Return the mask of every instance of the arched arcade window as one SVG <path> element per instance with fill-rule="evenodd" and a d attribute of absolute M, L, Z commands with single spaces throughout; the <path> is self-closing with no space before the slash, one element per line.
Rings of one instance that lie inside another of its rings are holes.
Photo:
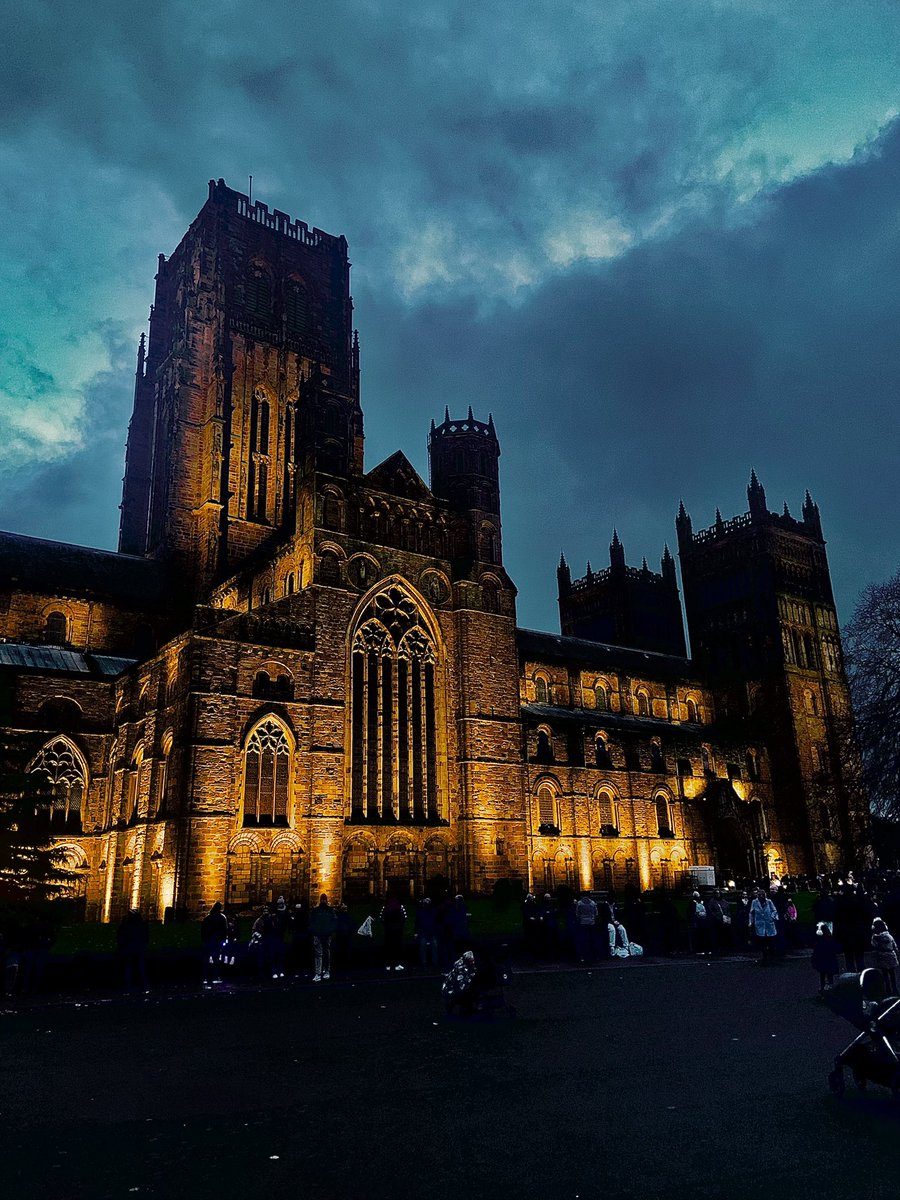
<path fill-rule="evenodd" d="M 43 638 L 44 642 L 53 645 L 65 645 L 68 640 L 68 626 L 67 619 L 64 613 L 60 611 L 53 611 L 48 613 L 44 623 Z"/>

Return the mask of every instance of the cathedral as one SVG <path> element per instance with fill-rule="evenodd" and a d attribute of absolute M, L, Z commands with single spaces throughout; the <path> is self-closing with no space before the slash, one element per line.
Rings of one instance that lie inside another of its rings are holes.
<path fill-rule="evenodd" d="M 851 860 L 866 822 L 845 777 L 840 738 L 850 705 L 819 510 L 807 493 L 800 517 L 769 510 L 760 480 L 750 477 L 748 512 L 697 531 L 682 504 L 675 526 L 691 654 L 688 658 L 676 561 L 666 547 L 659 572 L 629 565 L 617 534 L 606 566 L 575 579 L 564 558 L 557 567 L 561 634 L 518 628 L 515 585 L 504 570 L 497 429 L 471 411 L 431 423 L 427 484 L 401 451 L 367 469 L 346 241 L 251 200 L 219 180 L 171 257 L 160 256 L 148 337 L 140 342 L 126 455 L 118 553 L 0 533 L 0 722 L 25 755 L 22 766 L 43 776 L 46 816 L 89 920 L 114 920 L 134 906 L 153 919 L 201 912 L 217 899 L 241 910 L 276 897 L 365 900 L 393 889 L 410 898 L 437 884 L 487 894 L 503 879 L 534 890 L 677 886 L 693 867 L 715 867 L 719 878 L 818 871 Z"/>

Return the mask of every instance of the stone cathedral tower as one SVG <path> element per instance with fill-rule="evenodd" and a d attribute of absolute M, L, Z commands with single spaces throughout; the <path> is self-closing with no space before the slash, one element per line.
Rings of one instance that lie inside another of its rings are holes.
<path fill-rule="evenodd" d="M 800 520 L 793 517 L 785 504 L 783 513 L 769 512 L 764 488 L 753 471 L 747 491 L 749 511 L 726 522 L 718 512 L 711 528 L 696 532 L 682 504 L 676 522 L 689 631 L 694 660 L 716 688 L 723 718 L 755 729 L 768 746 L 783 840 L 803 844 L 817 870 L 833 869 L 850 846 L 861 844 L 867 822 L 849 781 L 845 730 L 850 712 L 850 696 L 841 654 L 839 631 L 819 510 L 807 491 Z"/>
<path fill-rule="evenodd" d="M 139 349 L 134 410 L 128 434 L 119 551 L 163 560 L 188 598 L 196 598 L 216 580 L 225 577 L 276 532 L 291 532 L 312 472 L 359 473 L 362 468 L 362 416 L 359 406 L 358 348 L 353 338 L 347 242 L 248 200 L 219 182 L 210 182 L 208 199 L 172 256 L 160 255 L 148 345 Z"/>

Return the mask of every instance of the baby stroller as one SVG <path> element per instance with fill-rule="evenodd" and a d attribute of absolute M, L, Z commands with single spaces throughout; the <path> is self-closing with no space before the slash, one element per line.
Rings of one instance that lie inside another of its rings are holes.
<path fill-rule="evenodd" d="M 844 1067 L 849 1068 L 856 1086 L 862 1091 L 870 1081 L 890 1088 L 893 1098 L 900 1099 L 900 1061 L 890 1039 L 890 1034 L 900 1029 L 900 998 L 885 998 L 883 980 L 880 971 L 870 968 L 858 974 L 844 975 L 824 993 L 825 1003 L 836 1013 L 860 1030 L 858 1036 L 834 1059 L 834 1066 L 828 1077 L 828 1083 L 833 1095 L 842 1096 L 845 1090 Z"/>

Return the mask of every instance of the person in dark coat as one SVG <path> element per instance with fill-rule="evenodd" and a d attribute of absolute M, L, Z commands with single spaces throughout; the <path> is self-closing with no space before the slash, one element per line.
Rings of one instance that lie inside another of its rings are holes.
<path fill-rule="evenodd" d="M 752 902 L 747 889 L 743 889 L 735 904 L 732 920 L 732 940 L 735 949 L 741 951 L 746 950 L 749 944 L 751 917 L 750 911 Z"/>
<path fill-rule="evenodd" d="M 467 904 L 465 898 L 459 893 L 455 898 L 449 912 L 449 917 L 452 927 L 454 943 L 454 952 L 458 958 L 465 950 L 471 948 L 470 927 L 470 914 L 467 910 Z"/>
<path fill-rule="evenodd" d="M 861 972 L 865 965 L 864 956 L 870 936 L 870 920 L 867 907 L 858 895 L 855 886 L 847 883 L 836 902 L 834 930 L 835 936 L 845 956 L 847 972 Z"/>
<path fill-rule="evenodd" d="M 124 985 L 127 990 L 131 990 L 136 980 L 142 991 L 147 992 L 149 988 L 146 967 L 146 954 L 149 941 L 149 927 L 138 909 L 133 909 L 122 919 L 117 932 L 117 948 L 123 964 Z"/>
<path fill-rule="evenodd" d="M 380 916 L 384 931 L 385 962 L 387 970 L 403 971 L 402 956 L 405 927 L 407 916 L 405 908 L 396 895 L 391 895 L 382 909 Z"/>
<path fill-rule="evenodd" d="M 839 961 L 836 941 L 827 922 L 822 921 L 817 924 L 813 947 L 811 963 L 813 969 L 819 972 L 820 980 L 820 992 L 833 983 L 835 975 L 839 973 Z"/>
<path fill-rule="evenodd" d="M 220 902 L 215 902 L 200 925 L 204 970 L 203 986 L 208 988 L 221 981 L 221 962 L 223 950 L 228 937 L 228 922 Z"/>
<path fill-rule="evenodd" d="M 330 979 L 331 967 L 331 944 L 337 925 L 337 914 L 329 904 L 327 894 L 321 893 L 318 905 L 310 913 L 309 928 L 313 938 L 315 969 L 313 983 Z"/>
<path fill-rule="evenodd" d="M 540 943 L 540 917 L 539 906 L 536 898 L 532 893 L 528 893 L 523 900 L 521 908 L 523 938 L 526 950 L 534 956 L 538 956 Z"/>
<path fill-rule="evenodd" d="M 437 913 L 431 898 L 426 896 L 419 901 L 416 907 L 415 924 L 415 935 L 418 942 L 420 962 L 421 966 L 438 965 Z"/>

